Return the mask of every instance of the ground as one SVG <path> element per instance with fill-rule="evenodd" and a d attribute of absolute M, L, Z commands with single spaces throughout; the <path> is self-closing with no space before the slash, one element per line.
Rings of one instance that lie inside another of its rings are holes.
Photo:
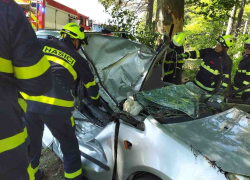
<path fill-rule="evenodd" d="M 44 179 L 42 180 L 64 180 L 64 176 L 63 163 L 56 155 L 51 150 L 47 149 L 43 149 L 42 151 L 42 155 L 40 161 L 40 167 L 44 169 L 45 175 Z"/>

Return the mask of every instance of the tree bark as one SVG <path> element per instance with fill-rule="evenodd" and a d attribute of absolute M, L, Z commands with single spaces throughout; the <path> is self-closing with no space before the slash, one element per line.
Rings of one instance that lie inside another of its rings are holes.
<path fill-rule="evenodd" d="M 243 34 L 246 34 L 248 25 L 248 20 L 246 20 L 244 30 Z"/>
<path fill-rule="evenodd" d="M 235 29 L 235 38 L 239 35 L 240 31 L 241 23 L 242 23 L 242 19 L 243 15 L 246 2 L 246 0 L 242 0 L 242 5 L 239 11 L 238 15 L 238 19 Z"/>
<path fill-rule="evenodd" d="M 235 16 L 236 14 L 237 8 L 238 7 L 234 6 L 232 11 L 231 14 L 230 19 L 229 17 L 228 25 L 226 33 L 226 35 L 230 35 L 232 32 L 234 21 Z"/>
<path fill-rule="evenodd" d="M 148 0 L 147 15 L 146 23 L 146 27 L 152 23 L 153 14 L 154 0 Z"/>
<path fill-rule="evenodd" d="M 183 31 L 184 17 L 184 0 L 158 0 L 157 2 L 157 6 L 156 25 L 156 31 L 162 34 L 165 32 L 168 34 L 170 30 L 172 24 L 174 24 L 174 28 L 173 33 L 174 34 L 178 32 L 182 32 Z"/>

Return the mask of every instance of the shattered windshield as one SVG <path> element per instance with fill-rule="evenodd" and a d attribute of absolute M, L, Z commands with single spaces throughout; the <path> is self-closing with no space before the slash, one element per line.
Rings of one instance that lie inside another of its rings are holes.
<path fill-rule="evenodd" d="M 159 115 L 163 116 L 166 114 L 170 116 L 171 115 L 187 115 L 193 118 L 197 118 L 199 115 L 199 104 L 205 100 L 206 99 L 210 97 L 210 95 L 196 86 L 192 83 L 191 82 L 184 85 L 174 85 L 161 88 L 149 91 L 144 91 L 136 94 L 136 99 L 139 103 L 143 105 L 144 109 L 150 114 L 155 116 L 159 116 Z"/>

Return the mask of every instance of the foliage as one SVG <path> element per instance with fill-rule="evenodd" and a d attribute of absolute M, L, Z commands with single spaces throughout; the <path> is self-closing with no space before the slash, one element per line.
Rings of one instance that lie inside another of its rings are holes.
<path fill-rule="evenodd" d="M 199 16 L 197 12 L 202 10 L 194 5 L 192 6 L 188 5 L 190 6 L 186 6 L 185 20 L 186 20 L 185 24 L 184 31 L 187 37 L 187 39 L 185 47 L 186 51 L 191 50 L 197 50 L 205 48 L 214 47 L 217 43 L 216 39 L 225 33 L 227 24 L 224 24 L 224 20 L 219 18 L 214 18 L 218 20 L 207 17 L 207 18 L 203 16 Z M 233 59 L 232 77 L 234 77 L 236 71 L 239 63 L 242 58 L 242 52 L 244 52 L 243 46 L 245 38 L 250 35 L 239 35 L 233 48 L 228 51 L 229 56 Z M 192 80 L 197 71 L 200 63 L 194 63 L 191 61 L 184 66 L 185 70 L 185 75 L 191 77 Z M 245 19 L 249 18 L 248 13 L 248 6 L 245 13 Z M 241 30 L 243 33 L 243 28 Z"/>
<path fill-rule="evenodd" d="M 229 17 L 229 13 L 230 11 L 233 7 L 235 5 L 239 6 L 240 4 L 240 0 L 201 0 L 190 0 L 185 3 L 188 4 L 194 5 L 198 8 L 200 8 L 200 10 L 195 12 L 198 15 L 202 15 L 206 18 L 211 18 L 215 20 L 220 20 Z"/>
<path fill-rule="evenodd" d="M 223 28 L 223 21 L 210 21 L 206 19 L 206 18 L 202 16 L 199 16 L 195 13 L 200 10 L 198 7 L 198 9 L 194 6 L 187 8 L 187 12 L 185 15 L 186 22 L 184 27 L 184 31 L 186 35 L 187 39 L 186 44 L 186 48 L 191 49 L 202 49 L 215 46 L 217 42 L 216 39 L 222 34 Z"/>
<path fill-rule="evenodd" d="M 238 68 L 238 65 L 239 63 L 242 59 L 242 54 L 244 51 L 244 42 L 247 36 L 248 37 L 250 36 L 248 35 L 241 35 L 237 37 L 237 43 L 233 46 L 235 47 L 231 48 L 229 52 L 227 53 L 231 56 L 233 60 L 232 77 L 234 76 Z"/>
<path fill-rule="evenodd" d="M 154 20 L 151 24 L 146 27 L 145 28 L 145 23 L 140 23 L 137 27 L 136 35 L 136 39 L 141 43 L 153 48 L 155 47 L 156 43 L 156 42 L 160 37 L 161 39 L 161 34 L 157 32 L 155 32 L 155 24 Z"/>
<path fill-rule="evenodd" d="M 216 39 L 220 36 L 225 34 L 227 26 L 229 15 L 232 9 L 236 4 L 239 8 L 242 0 L 187 0 L 185 3 L 185 22 L 184 31 L 187 38 L 185 46 L 186 51 L 206 48 L 210 47 L 213 48 L 217 43 Z M 126 3 L 129 0 L 122 0 L 120 6 L 121 7 L 114 6 L 108 10 L 112 17 L 109 21 L 110 25 L 111 24 L 115 26 L 110 26 L 116 31 L 128 31 L 127 37 L 132 40 L 136 40 L 151 47 L 155 47 L 156 41 L 157 39 L 162 38 L 160 34 L 154 31 L 155 27 L 155 21 L 149 27 L 145 27 L 146 21 L 145 14 L 142 16 L 138 16 L 131 7 L 129 10 Z M 247 35 L 239 35 L 237 42 L 234 47 L 230 49 L 228 53 L 233 60 L 234 63 L 233 68 L 233 76 L 237 68 L 239 62 L 242 58 L 241 53 L 244 51 L 243 46 L 243 41 Z M 184 64 L 185 74 L 194 79 L 195 75 L 198 70 L 201 61 L 188 61 L 187 65 Z M 246 5 L 242 22 L 240 32 L 243 32 L 244 24 L 250 17 L 250 6 Z M 155 0 L 153 22 L 155 19 L 155 13 L 157 9 L 157 1 Z M 113 2 L 110 4 L 114 5 L 119 0 L 108 0 L 107 2 Z M 135 1 L 131 0 L 130 3 Z"/>
<path fill-rule="evenodd" d="M 106 29 L 114 31 L 126 31 L 126 38 L 133 40 L 136 40 L 135 36 L 136 30 L 136 26 L 137 26 L 139 22 L 135 14 L 126 9 L 118 7 L 114 7 L 112 8 L 106 9 L 106 12 L 111 15 L 111 19 L 108 20 L 108 23 L 112 26 L 101 25 Z M 120 34 L 116 34 L 116 36 L 122 37 L 124 35 Z"/>
<path fill-rule="evenodd" d="M 125 8 L 119 7 L 114 7 L 112 8 L 106 9 L 107 13 L 109 13 L 111 17 L 112 18 L 108 20 L 109 25 L 100 25 L 105 29 L 113 31 L 126 31 L 126 38 L 127 38 L 134 41 L 138 41 L 141 43 L 151 47 L 154 48 L 156 41 L 160 36 L 160 34 L 156 32 L 155 31 L 155 24 L 154 22 L 149 25 L 150 26 L 145 27 L 145 20 L 143 19 L 138 19 L 138 18 L 134 12 L 132 12 Z M 124 37 L 124 35 L 120 34 L 116 34 L 116 36 L 120 37 Z"/>

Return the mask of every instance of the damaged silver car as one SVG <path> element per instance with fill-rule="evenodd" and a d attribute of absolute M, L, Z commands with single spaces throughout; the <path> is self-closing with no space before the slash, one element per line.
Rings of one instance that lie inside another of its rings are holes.
<path fill-rule="evenodd" d="M 150 48 L 136 42 L 121 38 L 96 34 L 86 33 L 89 45 L 82 48 L 81 55 L 86 58 L 100 87 L 102 108 L 87 105 L 88 101 L 85 89 L 81 82 L 77 84 L 75 92 L 75 110 L 73 114 L 76 126 L 76 133 L 79 143 L 84 174 L 89 180 L 109 180 L 113 179 L 122 180 L 221 180 L 250 180 L 250 115 L 241 109 L 248 109 L 248 106 L 234 107 L 226 103 L 218 95 L 210 95 L 197 87 L 191 82 L 179 86 L 173 85 L 165 85 L 162 81 L 162 67 L 156 66 L 157 62 L 161 60 L 169 49 L 166 45 L 159 54 Z M 51 148 L 62 160 L 62 154 L 59 143 L 51 134 L 47 128 L 44 129 L 43 146 Z M 39 37 L 50 35 L 55 36 L 48 31 L 37 32 Z"/>

